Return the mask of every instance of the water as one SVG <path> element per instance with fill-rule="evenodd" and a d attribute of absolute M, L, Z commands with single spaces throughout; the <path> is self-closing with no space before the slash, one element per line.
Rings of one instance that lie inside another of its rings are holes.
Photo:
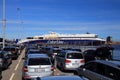
<path fill-rule="evenodd" d="M 114 46 L 113 55 L 113 59 L 115 59 L 120 60 L 120 45 L 112 45 L 113 48 Z"/>

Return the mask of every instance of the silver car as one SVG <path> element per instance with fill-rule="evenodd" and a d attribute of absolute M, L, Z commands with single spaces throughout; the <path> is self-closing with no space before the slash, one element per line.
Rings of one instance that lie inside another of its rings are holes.
<path fill-rule="evenodd" d="M 54 68 L 49 57 L 45 54 L 29 54 L 25 62 L 23 67 L 23 71 L 22 76 L 23 80 L 28 79 L 32 79 L 38 77 L 43 77 L 53 75 L 54 71 Z"/>
<path fill-rule="evenodd" d="M 57 66 L 61 69 L 64 70 L 72 70 L 76 68 L 80 67 L 80 66 L 85 64 L 84 58 L 82 53 L 78 51 L 64 50 L 66 51 L 61 51 L 61 52 L 57 54 L 56 58 L 56 62 L 55 60 Z"/>

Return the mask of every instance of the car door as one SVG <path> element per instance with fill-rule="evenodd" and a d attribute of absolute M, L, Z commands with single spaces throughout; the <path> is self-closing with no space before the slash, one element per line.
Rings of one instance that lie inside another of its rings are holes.
<path fill-rule="evenodd" d="M 58 55 L 56 58 L 58 67 L 59 66 L 60 67 L 64 66 L 65 60 L 64 62 L 65 58 L 65 52 L 62 52 L 59 54 Z"/>
<path fill-rule="evenodd" d="M 112 79 L 116 80 L 120 80 L 120 69 L 116 68 L 111 66 L 105 65 L 105 76 Z"/>
<path fill-rule="evenodd" d="M 84 67 L 81 73 L 83 72 L 83 75 L 88 78 L 92 80 L 114 80 L 112 79 L 107 78 L 103 75 L 105 74 L 105 70 L 104 66 L 99 64 L 99 66 L 97 63 L 93 62 L 90 63 L 85 65 L 85 69 Z"/>

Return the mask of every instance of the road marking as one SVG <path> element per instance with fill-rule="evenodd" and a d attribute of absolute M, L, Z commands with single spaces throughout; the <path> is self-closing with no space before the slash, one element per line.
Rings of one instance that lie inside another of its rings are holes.
<path fill-rule="evenodd" d="M 15 74 L 16 73 L 12 73 L 12 74 L 9 80 L 12 80 Z"/>
<path fill-rule="evenodd" d="M 20 63 L 23 56 L 23 52 L 22 55 L 21 55 L 17 65 L 16 66 L 14 70 L 16 71 L 17 70 Z"/>

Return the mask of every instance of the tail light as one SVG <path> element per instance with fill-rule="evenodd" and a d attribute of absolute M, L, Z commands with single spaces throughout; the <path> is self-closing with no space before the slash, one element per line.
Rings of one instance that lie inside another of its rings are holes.
<path fill-rule="evenodd" d="M 85 60 L 84 59 L 79 61 L 82 63 L 85 63 Z"/>
<path fill-rule="evenodd" d="M 24 79 L 30 78 L 30 76 L 24 76 Z"/>
<path fill-rule="evenodd" d="M 51 67 L 51 71 L 54 71 L 54 67 L 52 65 Z"/>
<path fill-rule="evenodd" d="M 28 72 L 28 68 L 25 66 L 23 70 L 25 71 L 23 72 Z"/>
<path fill-rule="evenodd" d="M 72 60 L 67 60 L 66 58 L 65 62 L 68 63 L 72 62 L 70 61 Z"/>

